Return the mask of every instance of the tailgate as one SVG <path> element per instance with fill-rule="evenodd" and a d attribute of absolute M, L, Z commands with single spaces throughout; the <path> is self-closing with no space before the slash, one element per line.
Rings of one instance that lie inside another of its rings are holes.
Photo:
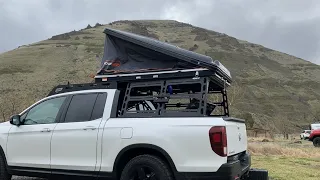
<path fill-rule="evenodd" d="M 228 156 L 231 156 L 247 150 L 247 135 L 245 121 L 241 119 L 233 118 L 224 118 L 226 125 L 227 142 L 227 146 Z"/>

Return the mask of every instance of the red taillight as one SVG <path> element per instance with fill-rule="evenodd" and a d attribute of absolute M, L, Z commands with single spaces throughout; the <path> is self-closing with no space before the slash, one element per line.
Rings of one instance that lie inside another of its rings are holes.
<path fill-rule="evenodd" d="M 212 150 L 217 154 L 221 156 L 226 157 L 227 155 L 227 143 L 226 128 L 223 126 L 215 126 L 217 127 L 212 127 L 209 131 L 209 137 Z"/>

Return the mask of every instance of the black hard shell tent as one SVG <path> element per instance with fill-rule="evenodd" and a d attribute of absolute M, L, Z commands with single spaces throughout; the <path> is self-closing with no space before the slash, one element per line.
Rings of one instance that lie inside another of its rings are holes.
<path fill-rule="evenodd" d="M 127 32 L 108 28 L 103 31 L 106 35 L 103 57 L 101 61 L 101 68 L 97 74 L 100 75 L 105 75 L 119 73 L 127 73 L 151 71 L 182 69 L 205 68 L 214 71 L 228 81 L 231 82 L 231 76 L 229 71 L 218 61 L 214 61 L 211 57 L 192 52 L 164 42 L 151 38 Z"/>

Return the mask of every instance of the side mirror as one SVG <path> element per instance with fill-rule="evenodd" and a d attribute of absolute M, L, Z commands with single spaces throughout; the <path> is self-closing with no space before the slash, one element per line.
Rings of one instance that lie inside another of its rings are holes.
<path fill-rule="evenodd" d="M 22 123 L 20 117 L 20 115 L 15 115 L 10 118 L 10 123 L 13 125 L 20 126 Z"/>

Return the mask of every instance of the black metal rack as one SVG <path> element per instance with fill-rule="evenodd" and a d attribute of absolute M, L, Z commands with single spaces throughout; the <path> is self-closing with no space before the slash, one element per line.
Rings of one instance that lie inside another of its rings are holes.
<path fill-rule="evenodd" d="M 223 89 L 231 84 L 230 83 L 214 72 L 207 69 L 199 68 L 201 69 L 191 69 L 179 70 L 165 71 L 149 72 L 126 74 L 100 75 L 95 75 L 95 83 L 73 84 L 69 83 L 65 85 L 59 85 L 52 89 L 48 95 L 49 96 L 57 94 L 75 91 L 97 89 L 119 89 L 119 84 L 121 83 L 125 84 L 135 82 L 146 82 L 162 80 L 168 80 L 173 79 L 177 80 L 187 78 L 195 79 L 203 77 L 207 77 L 211 79 L 215 84 Z"/>
<path fill-rule="evenodd" d="M 117 83 L 115 82 L 111 82 L 93 83 L 75 84 L 70 84 L 69 82 L 65 85 L 59 85 L 55 87 L 51 90 L 47 96 L 51 96 L 52 95 L 64 93 L 78 91 L 84 90 L 101 89 L 117 89 Z"/>
<path fill-rule="evenodd" d="M 123 89 L 122 98 L 123 100 L 122 105 L 119 109 L 119 117 L 125 117 L 129 118 L 136 117 L 191 117 L 208 116 L 207 112 L 209 106 L 222 107 L 222 112 L 223 116 L 229 116 L 229 110 L 226 89 L 222 87 L 216 86 L 216 83 L 212 84 L 212 81 L 207 77 L 201 77 L 199 78 L 187 78 L 171 79 L 151 81 L 139 82 L 135 82 L 127 83 L 126 89 Z M 196 99 L 199 103 L 199 107 L 195 109 L 187 108 L 190 102 L 186 102 L 186 104 L 181 103 L 175 104 L 170 104 L 169 100 L 177 100 L 179 99 Z M 210 94 L 221 94 L 221 101 L 218 100 L 208 105 L 209 101 L 208 99 Z M 134 95 L 136 94 L 130 94 L 136 91 L 132 90 L 138 87 L 146 90 L 150 90 L 150 92 L 146 94 Z M 176 92 L 173 88 L 172 94 L 167 91 L 168 86 L 174 86 L 176 85 L 181 87 Z M 143 111 L 131 111 L 131 107 L 139 108 L 138 104 L 146 107 Z M 154 109 L 151 108 L 145 103 L 146 101 L 153 102 Z M 186 109 L 172 110 L 165 109 L 170 107 L 174 108 L 175 107 L 184 108 Z M 134 105 L 129 106 L 129 102 L 138 103 L 133 106 Z M 157 92 L 155 94 L 151 93 L 151 91 Z M 191 94 L 189 90 L 194 91 Z M 221 114 L 217 115 L 221 117 Z M 209 116 L 215 116 L 214 114 Z"/>

